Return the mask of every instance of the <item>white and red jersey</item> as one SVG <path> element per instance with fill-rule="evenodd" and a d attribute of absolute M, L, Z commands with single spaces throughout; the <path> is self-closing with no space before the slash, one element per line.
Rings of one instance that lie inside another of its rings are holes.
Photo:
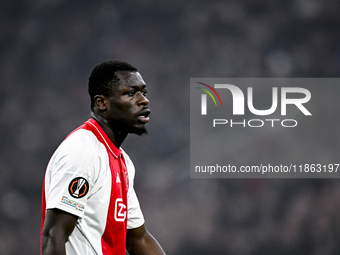
<path fill-rule="evenodd" d="M 42 214 L 42 222 L 44 222 L 46 209 L 56 208 L 72 214 L 78 216 L 77 224 L 65 245 L 67 254 L 78 255 L 108 254 L 125 255 L 126 243 L 126 233 L 127 229 L 137 228 L 145 223 L 133 185 L 135 170 L 132 161 L 122 149 L 117 149 L 95 120 L 90 119 L 68 136 L 61 144 L 53 155 L 47 167 L 43 189 Z"/>

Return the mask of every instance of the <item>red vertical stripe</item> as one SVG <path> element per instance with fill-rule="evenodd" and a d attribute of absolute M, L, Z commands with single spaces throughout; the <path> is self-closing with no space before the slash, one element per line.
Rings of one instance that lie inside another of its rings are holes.
<path fill-rule="evenodd" d="M 126 168 L 124 163 L 121 158 L 121 151 L 117 149 L 95 120 L 91 119 L 81 128 L 92 131 L 100 142 L 106 147 L 109 158 L 109 162 L 111 173 L 111 194 L 106 224 L 104 233 L 103 233 L 101 242 L 103 255 L 126 255 L 126 242 L 127 220 L 127 195 Z M 116 221 L 115 216 L 116 212 L 125 213 L 125 217 L 124 221 Z M 120 183 L 116 182 L 117 173 L 119 175 Z M 123 202 L 125 208 L 121 208 Z M 117 205 L 117 199 L 119 200 Z"/>
<path fill-rule="evenodd" d="M 42 254 L 42 239 L 43 227 L 45 219 L 46 210 L 46 206 L 45 189 L 45 179 L 44 179 L 42 191 L 42 213 L 41 230 L 41 239 L 40 254 Z"/>
<path fill-rule="evenodd" d="M 111 198 L 110 201 L 106 225 L 104 233 L 102 237 L 102 250 L 104 255 L 120 254 L 125 255 L 126 243 L 127 214 L 127 201 L 126 182 L 126 178 L 124 169 L 119 162 L 120 158 L 114 159 L 112 155 L 109 154 L 112 182 Z M 125 213 L 125 217 L 124 221 L 116 221 L 115 217 L 115 213 L 121 213 Z M 116 183 L 117 172 L 119 176 L 121 183 Z M 122 202 L 125 207 L 122 207 Z"/>

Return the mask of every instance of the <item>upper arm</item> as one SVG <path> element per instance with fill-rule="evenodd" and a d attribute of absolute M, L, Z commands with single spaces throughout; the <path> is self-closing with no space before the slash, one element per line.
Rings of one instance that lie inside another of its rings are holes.
<path fill-rule="evenodd" d="M 146 229 L 144 223 L 143 225 L 137 228 L 131 229 L 127 229 L 127 243 L 131 243 L 137 240 L 137 241 L 143 238 L 146 233 Z"/>
<path fill-rule="evenodd" d="M 77 216 L 68 213 L 57 209 L 47 209 L 44 224 L 42 232 L 42 255 L 53 254 L 65 254 L 65 243 L 75 227 L 77 220 Z"/>
<path fill-rule="evenodd" d="M 102 185 L 101 180 L 105 178 L 107 173 L 108 158 L 100 157 L 102 152 L 106 153 L 104 145 L 96 142 L 91 133 L 85 130 L 79 130 L 71 135 L 61 144 L 53 155 L 47 167 L 44 185 L 44 190 L 47 209 L 57 208 L 64 211 L 82 218 L 86 209 L 88 198 L 98 190 Z"/>
<path fill-rule="evenodd" d="M 127 229 L 126 246 L 127 249 L 130 254 L 134 254 L 134 252 L 143 242 L 143 238 L 145 238 L 146 232 L 145 226 L 143 223 L 143 225 L 137 228 L 131 229 Z"/>
<path fill-rule="evenodd" d="M 126 247 L 130 255 L 165 255 L 164 251 L 154 237 L 149 233 L 145 227 L 144 223 L 143 225 L 137 228 L 127 230 Z"/>

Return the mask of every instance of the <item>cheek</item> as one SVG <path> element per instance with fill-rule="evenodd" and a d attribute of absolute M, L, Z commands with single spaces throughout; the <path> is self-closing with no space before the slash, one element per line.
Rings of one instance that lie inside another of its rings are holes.
<path fill-rule="evenodd" d="M 133 106 L 130 103 L 126 102 L 122 102 L 120 103 L 115 103 L 111 104 L 110 109 L 111 107 L 111 112 L 115 115 L 126 115 L 132 112 L 132 110 Z"/>

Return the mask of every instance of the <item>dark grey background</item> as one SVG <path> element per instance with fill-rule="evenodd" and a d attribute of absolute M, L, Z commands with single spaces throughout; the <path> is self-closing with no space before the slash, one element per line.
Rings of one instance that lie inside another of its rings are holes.
<path fill-rule="evenodd" d="M 0 243 L 0 254 L 10 255 L 37 254 L 39 250 L 41 189 L 45 168 L 52 153 L 69 132 L 85 121 L 89 115 L 89 98 L 86 91 L 89 73 L 97 63 L 114 58 L 126 60 L 138 67 L 149 87 L 152 112 L 148 135 L 143 137 L 130 136 L 123 146 L 137 165 L 136 186 L 149 229 L 157 238 L 169 254 L 269 254 L 323 254 L 339 254 L 340 218 L 340 184 L 338 180 L 322 179 L 287 180 L 277 179 L 194 180 L 189 178 L 189 77 L 338 77 L 340 72 L 340 2 L 336 0 L 295 0 L 161 1 L 151 0 L 137 1 L 35 0 L 3 0 L 0 9 L 1 114 Z M 326 100 L 332 110 L 334 122 L 328 126 L 318 125 L 313 150 L 328 157 L 330 143 L 336 144 L 331 154 L 337 154 L 336 148 L 339 143 L 338 120 L 339 102 Z M 293 145 L 305 154 L 305 144 L 297 137 Z M 261 147 L 273 146 L 273 140 L 262 139 Z M 317 141 L 329 139 L 326 145 Z M 328 136 L 329 129 L 337 135 Z M 253 157 L 251 151 L 244 158 Z"/>

